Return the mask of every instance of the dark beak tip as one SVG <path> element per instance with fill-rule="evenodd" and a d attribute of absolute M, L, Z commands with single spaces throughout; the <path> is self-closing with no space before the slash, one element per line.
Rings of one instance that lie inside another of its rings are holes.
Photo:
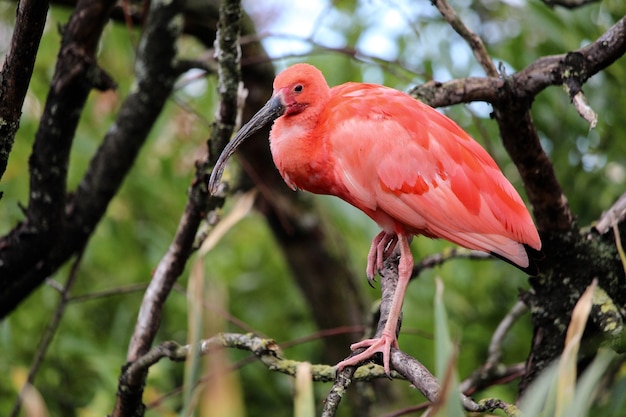
<path fill-rule="evenodd" d="M 269 124 L 285 113 L 285 107 L 282 102 L 282 95 L 275 95 L 247 122 L 226 146 L 220 155 L 213 169 L 208 184 L 208 190 L 210 195 L 214 196 L 219 193 L 224 193 L 224 186 L 220 186 L 221 182 L 221 178 L 227 161 L 234 153 L 238 146 L 247 138 L 264 126 Z"/>
<path fill-rule="evenodd" d="M 207 189 L 209 193 L 210 196 L 216 196 L 221 192 L 224 187 L 222 182 L 220 178 L 217 178 L 217 175 L 213 174 L 212 174 L 207 184 Z"/>

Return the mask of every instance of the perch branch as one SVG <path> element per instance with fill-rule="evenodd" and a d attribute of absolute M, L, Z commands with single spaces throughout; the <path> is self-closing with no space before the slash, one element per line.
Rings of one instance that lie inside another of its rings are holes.
<path fill-rule="evenodd" d="M 384 263 L 384 268 L 380 271 L 381 279 L 381 291 L 382 295 L 379 310 L 380 313 L 375 315 L 373 322 L 377 327 L 374 337 L 380 337 L 389 314 L 393 298 L 398 282 L 398 273 L 399 251 L 397 248 L 393 254 L 386 259 Z M 353 376 L 360 366 L 347 366 L 338 373 L 333 385 L 325 401 L 322 417 L 331 417 L 335 415 L 340 402 L 352 380 Z M 356 355 L 362 352 L 365 349 L 359 349 L 351 353 L 350 357 Z M 395 364 L 391 355 L 391 367 L 395 370 Z M 400 319 L 396 332 L 398 332 L 401 325 Z M 378 361 L 378 358 L 371 359 Z"/>
<path fill-rule="evenodd" d="M 429 401 L 433 402 L 438 398 L 440 390 L 439 384 L 434 376 L 416 359 L 397 349 L 392 348 L 390 361 L 393 371 L 392 378 L 400 375 L 410 381 Z M 382 299 L 379 311 L 374 316 L 374 322 L 378 324 L 374 337 L 380 337 L 384 328 L 391 307 L 393 296 L 396 290 L 398 279 L 398 269 L 399 253 L 397 249 L 392 256 L 388 257 L 385 261 L 383 270 L 380 270 Z M 322 417 L 331 417 L 336 414 L 339 404 L 349 385 L 358 378 L 363 378 L 359 375 L 363 367 L 348 366 L 338 373 L 333 385 L 325 401 Z M 433 267 L 436 261 L 442 262 L 446 259 L 450 259 L 456 255 L 454 249 L 449 256 L 434 257 L 419 268 Z M 472 411 L 481 410 L 480 406 L 461 394 L 461 400 L 466 409 Z M 370 364 L 366 369 L 382 369 L 381 367 Z M 363 350 L 361 349 L 353 352 L 350 356 L 358 354 Z M 379 363 L 379 358 L 374 357 L 371 361 Z M 400 330 L 401 322 L 399 322 L 396 332 Z"/>

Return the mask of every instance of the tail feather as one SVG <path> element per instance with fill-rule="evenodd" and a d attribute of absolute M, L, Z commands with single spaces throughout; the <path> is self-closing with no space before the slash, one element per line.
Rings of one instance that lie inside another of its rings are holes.
<path fill-rule="evenodd" d="M 527 274 L 531 276 L 537 276 L 540 271 L 538 267 L 537 262 L 545 258 L 544 253 L 540 250 L 535 249 L 524 243 L 524 248 L 528 257 L 529 262 L 528 266 L 524 267 L 517 264 L 503 256 L 494 252 L 490 252 L 490 254 L 512 265 L 521 270 Z"/>

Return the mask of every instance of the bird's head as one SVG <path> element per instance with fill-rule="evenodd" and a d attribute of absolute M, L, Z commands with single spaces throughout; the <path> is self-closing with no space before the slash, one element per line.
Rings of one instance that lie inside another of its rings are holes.
<path fill-rule="evenodd" d="M 216 163 L 209 181 L 209 190 L 213 195 L 216 191 L 227 161 L 241 143 L 258 130 L 282 116 L 291 116 L 299 114 L 312 107 L 318 108 L 323 105 L 324 101 L 331 94 L 323 74 L 317 68 L 308 64 L 295 64 L 282 72 L 276 77 L 273 85 L 274 91 L 270 99 L 238 132 L 222 152 Z"/>
<path fill-rule="evenodd" d="M 329 93 L 329 89 L 323 74 L 314 66 L 307 64 L 295 64 L 279 74 L 275 79 L 273 86 L 274 91 L 272 99 L 279 99 L 284 109 L 284 115 L 289 116 L 301 113 L 313 104 L 319 104 L 324 102 Z"/>

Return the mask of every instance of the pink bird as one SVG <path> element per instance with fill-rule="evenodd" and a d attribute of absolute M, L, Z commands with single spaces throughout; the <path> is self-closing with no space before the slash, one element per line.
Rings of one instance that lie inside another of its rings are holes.
<path fill-rule="evenodd" d="M 467 248 L 488 252 L 509 262 L 528 272 L 536 270 L 528 254 L 541 249 L 541 242 L 533 221 L 521 198 L 486 151 L 454 122 L 427 105 L 397 90 L 374 84 L 348 83 L 330 88 L 321 72 L 309 64 L 296 64 L 279 74 L 275 79 L 273 96 L 237 134 L 223 151 L 210 178 L 209 187 L 212 193 L 216 191 L 227 160 L 244 140 L 261 127 L 273 121 L 269 140 L 274 163 L 290 188 L 337 196 L 361 210 L 376 222 L 382 230 L 372 241 L 366 271 L 369 281 L 382 268 L 384 259 L 400 246 L 399 279 L 387 322 L 380 338 L 365 340 L 351 345 L 352 351 L 366 347 L 364 351 L 339 363 L 337 369 L 362 363 L 377 353 L 382 353 L 384 370 L 390 374 L 390 349 L 398 346 L 396 332 L 404 297 L 412 273 L 413 259 L 409 244 L 413 235 L 442 238 Z"/>

